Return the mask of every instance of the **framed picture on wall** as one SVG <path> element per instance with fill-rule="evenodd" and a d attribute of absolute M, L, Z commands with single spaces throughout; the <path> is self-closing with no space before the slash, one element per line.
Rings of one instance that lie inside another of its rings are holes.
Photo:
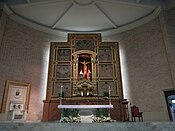
<path fill-rule="evenodd" d="M 32 86 L 28 83 L 26 83 L 15 81 L 7 80 L 5 84 L 4 92 L 3 95 L 3 99 L 1 108 L 1 112 L 4 113 L 9 111 L 11 107 L 10 106 L 11 103 L 19 103 L 23 104 L 23 109 L 26 111 L 28 111 L 29 98 L 30 94 L 30 86 Z"/>

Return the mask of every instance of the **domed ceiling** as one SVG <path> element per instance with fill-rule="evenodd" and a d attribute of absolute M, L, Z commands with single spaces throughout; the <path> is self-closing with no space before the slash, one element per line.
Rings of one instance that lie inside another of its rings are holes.
<path fill-rule="evenodd" d="M 29 26 L 46 32 L 51 33 L 58 35 L 66 35 L 66 33 L 101 33 L 104 35 L 109 35 L 131 29 L 143 24 L 157 17 L 161 9 L 167 9 L 171 8 L 175 4 L 170 0 L 6 0 L 4 6 L 4 11 L 13 19 L 24 24 Z"/>

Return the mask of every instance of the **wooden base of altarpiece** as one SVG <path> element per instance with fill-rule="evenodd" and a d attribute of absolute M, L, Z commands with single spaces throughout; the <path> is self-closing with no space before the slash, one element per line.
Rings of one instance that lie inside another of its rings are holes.
<path fill-rule="evenodd" d="M 61 109 L 58 108 L 58 106 L 60 103 L 60 101 L 58 100 L 44 100 L 43 115 L 42 121 L 44 122 L 51 121 L 59 121 L 61 118 Z M 102 99 L 98 98 L 100 99 L 74 99 L 62 100 L 62 105 L 107 105 L 109 104 L 109 100 L 105 100 L 101 98 Z M 120 121 L 124 121 L 127 112 L 125 113 L 122 107 L 123 107 L 121 101 L 122 100 L 117 99 L 113 99 L 112 98 L 111 103 L 113 106 L 114 107 L 110 109 L 110 115 L 113 120 Z"/>

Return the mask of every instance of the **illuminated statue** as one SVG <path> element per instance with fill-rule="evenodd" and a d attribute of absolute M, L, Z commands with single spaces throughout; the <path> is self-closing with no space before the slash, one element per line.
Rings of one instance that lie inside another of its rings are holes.
<path fill-rule="evenodd" d="M 80 80 L 84 79 L 83 78 L 83 73 L 81 69 L 80 74 Z"/>
<path fill-rule="evenodd" d="M 91 79 L 91 72 L 92 71 L 88 70 L 87 77 L 88 81 L 89 80 Z"/>
<path fill-rule="evenodd" d="M 84 65 L 83 70 L 83 77 L 86 78 L 87 72 L 87 64 L 91 63 L 89 62 L 84 62 L 86 61 L 82 62 L 79 62 Z"/>

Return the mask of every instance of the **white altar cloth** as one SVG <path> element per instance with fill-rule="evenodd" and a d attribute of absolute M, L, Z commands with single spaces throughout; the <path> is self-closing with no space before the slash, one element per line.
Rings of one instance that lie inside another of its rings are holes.
<path fill-rule="evenodd" d="M 113 108 L 113 105 L 58 105 L 58 108 L 63 109 L 92 109 L 97 108 L 95 109 L 100 108 Z"/>

